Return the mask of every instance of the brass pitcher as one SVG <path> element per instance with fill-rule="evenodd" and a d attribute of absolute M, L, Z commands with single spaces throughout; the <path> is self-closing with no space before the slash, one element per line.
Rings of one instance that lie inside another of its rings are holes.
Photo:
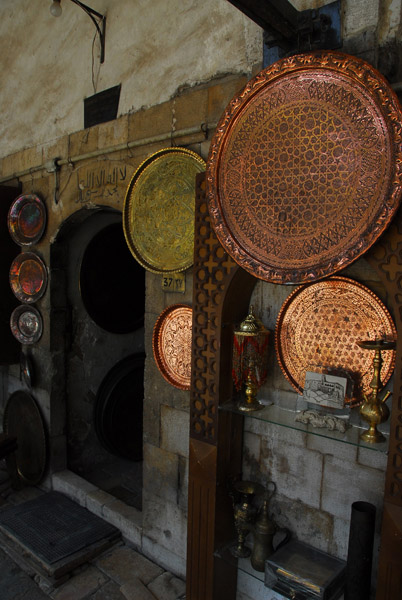
<path fill-rule="evenodd" d="M 276 488 L 270 493 L 266 493 L 260 513 L 256 520 L 253 529 L 254 539 L 254 543 L 251 555 L 251 563 L 253 568 L 258 571 L 264 571 L 265 567 L 265 562 L 267 558 L 287 542 L 290 540 L 290 532 L 285 528 L 279 529 L 273 521 L 269 517 L 268 503 Z M 281 531 L 285 533 L 284 539 L 274 548 L 274 537 L 276 533 Z"/>

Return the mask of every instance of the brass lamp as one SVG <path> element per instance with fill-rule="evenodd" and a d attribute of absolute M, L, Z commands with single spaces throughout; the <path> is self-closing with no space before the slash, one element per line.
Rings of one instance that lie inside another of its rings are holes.
<path fill-rule="evenodd" d="M 233 343 L 233 355 L 232 376 L 237 392 L 245 385 L 245 397 L 240 400 L 238 407 L 241 410 L 247 412 L 261 409 L 263 406 L 257 399 L 256 395 L 258 390 L 265 381 L 267 374 L 267 363 L 269 332 L 255 315 L 252 305 L 249 313 L 234 332 Z"/>

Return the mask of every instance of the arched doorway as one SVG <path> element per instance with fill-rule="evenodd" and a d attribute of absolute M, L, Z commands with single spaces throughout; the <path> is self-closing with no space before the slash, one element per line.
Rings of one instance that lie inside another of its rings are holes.
<path fill-rule="evenodd" d="M 130 505 L 141 508 L 142 485 L 142 418 L 144 359 L 144 334 L 145 274 L 143 268 L 134 260 L 125 243 L 120 212 L 104 208 L 92 211 L 82 210 L 74 214 L 63 226 L 57 239 L 59 249 L 57 253 L 59 268 L 64 269 L 66 278 L 65 292 L 67 313 L 65 378 L 66 388 L 67 465 L 70 470 Z"/>

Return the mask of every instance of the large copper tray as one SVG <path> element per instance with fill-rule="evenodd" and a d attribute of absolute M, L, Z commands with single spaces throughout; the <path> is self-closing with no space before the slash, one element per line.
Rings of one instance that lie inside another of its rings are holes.
<path fill-rule="evenodd" d="M 128 187 L 123 208 L 123 225 L 125 237 L 130 250 L 139 263 L 149 271 L 157 273 L 181 272 L 193 264 L 195 175 L 205 170 L 205 162 L 199 155 L 187 149 L 176 147 L 161 150 L 151 156 L 142 163 L 135 173 Z"/>
<path fill-rule="evenodd" d="M 285 376 L 296 390 L 302 394 L 306 371 L 327 372 L 346 372 L 354 381 L 354 397 L 348 401 L 355 404 L 361 401 L 363 393 L 369 393 L 373 372 L 373 353 L 359 347 L 357 343 L 362 340 L 386 339 L 391 340 L 396 339 L 396 330 L 390 314 L 379 298 L 368 288 L 350 279 L 338 276 L 334 276 L 326 280 L 298 287 L 284 302 L 278 316 L 275 333 L 275 342 L 278 361 Z M 381 381 L 385 385 L 391 376 L 395 362 L 395 351 L 391 350 L 382 353 L 383 361 L 381 372 Z"/>
<path fill-rule="evenodd" d="M 341 53 L 322 52 L 295 56 L 279 61 L 258 74 L 228 106 L 215 132 L 207 164 L 207 192 L 212 223 L 219 239 L 226 250 L 242 267 L 259 278 L 276 283 L 300 283 L 318 280 L 343 268 L 365 252 L 378 238 L 390 222 L 399 204 L 401 196 L 401 132 L 402 114 L 395 95 L 382 76 L 364 61 Z"/>
<path fill-rule="evenodd" d="M 192 310 L 189 306 L 182 304 L 175 304 L 167 308 L 160 314 L 154 327 L 152 344 L 155 361 L 163 377 L 172 385 L 180 389 L 186 390 L 190 389 L 191 377 L 191 354 L 192 332 Z"/>
<path fill-rule="evenodd" d="M 42 297 L 45 291 L 47 283 L 47 271 L 45 265 L 38 255 L 32 252 L 23 252 L 14 259 L 10 267 L 9 278 L 11 288 L 15 296 L 22 302 L 30 303 L 35 302 Z"/>
<path fill-rule="evenodd" d="M 15 199 L 10 208 L 8 215 L 8 227 L 11 236 L 16 243 L 24 246 L 33 244 L 38 242 L 43 235 L 46 224 L 46 209 L 44 204 L 40 198 L 33 194 L 19 196 Z"/>
<path fill-rule="evenodd" d="M 16 391 L 9 398 L 5 408 L 3 420 L 3 429 L 6 434 L 17 437 L 18 447 L 16 451 L 16 460 L 18 472 L 23 482 L 29 485 L 37 485 L 41 480 L 45 472 L 47 461 L 47 441 L 44 422 L 36 402 L 32 396 L 24 391 Z"/>

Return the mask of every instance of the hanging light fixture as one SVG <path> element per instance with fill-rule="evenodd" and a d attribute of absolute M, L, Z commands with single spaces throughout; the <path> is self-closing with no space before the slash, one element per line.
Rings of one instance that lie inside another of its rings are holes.
<path fill-rule="evenodd" d="M 83 3 L 79 0 L 70 0 L 75 4 L 82 8 L 86 14 L 90 17 L 94 24 L 96 28 L 99 35 L 101 48 L 100 62 L 103 63 L 104 61 L 105 49 L 105 36 L 106 20 L 106 16 L 96 11 Z M 50 7 L 50 12 L 53 16 L 58 17 L 62 14 L 61 0 L 53 0 L 53 1 Z"/>

